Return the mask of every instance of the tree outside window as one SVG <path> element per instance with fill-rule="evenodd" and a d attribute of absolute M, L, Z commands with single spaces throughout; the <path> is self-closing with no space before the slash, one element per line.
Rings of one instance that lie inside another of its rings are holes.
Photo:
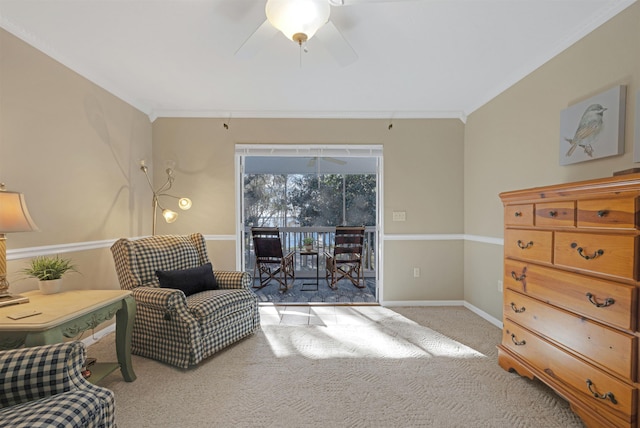
<path fill-rule="evenodd" d="M 289 227 L 294 226 L 322 226 L 355 225 L 374 226 L 376 219 L 376 174 L 246 174 L 244 181 L 245 225 Z"/>

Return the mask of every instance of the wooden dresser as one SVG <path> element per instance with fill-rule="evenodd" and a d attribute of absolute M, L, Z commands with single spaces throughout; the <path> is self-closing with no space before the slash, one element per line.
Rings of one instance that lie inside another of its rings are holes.
<path fill-rule="evenodd" d="M 639 303 L 638 294 L 640 263 L 639 246 L 640 224 L 640 173 L 622 176 L 501 193 L 504 209 L 504 271 L 503 336 L 499 351 L 499 365 L 506 370 L 514 370 L 520 375 L 541 380 L 570 402 L 572 410 L 590 427 L 638 427 L 639 387 Z"/>

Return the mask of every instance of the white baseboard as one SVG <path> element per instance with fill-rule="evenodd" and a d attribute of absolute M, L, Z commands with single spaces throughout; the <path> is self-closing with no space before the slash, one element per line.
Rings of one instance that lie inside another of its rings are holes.
<path fill-rule="evenodd" d="M 381 302 L 381 306 L 390 307 L 427 306 L 463 306 L 482 318 L 499 328 L 502 329 L 503 325 L 501 321 L 471 304 L 462 300 L 454 300 L 450 301 L 389 301 Z"/>
<path fill-rule="evenodd" d="M 434 301 L 385 301 L 380 303 L 381 306 L 388 307 L 396 307 L 419 306 L 464 306 L 465 301 L 459 300 L 438 300 Z"/>
<path fill-rule="evenodd" d="M 470 310 L 479 316 L 497 327 L 501 329 L 503 328 L 503 324 L 501 320 L 499 320 L 478 308 L 465 301 L 464 304 L 465 308 L 469 309 Z"/>

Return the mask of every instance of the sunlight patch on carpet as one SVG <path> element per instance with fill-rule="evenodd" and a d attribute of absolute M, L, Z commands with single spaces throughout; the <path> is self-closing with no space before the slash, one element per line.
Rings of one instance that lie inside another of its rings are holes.
<path fill-rule="evenodd" d="M 341 326 L 298 326 L 294 327 L 280 326 L 263 326 L 262 330 L 275 357 L 282 358 L 301 356 L 311 359 L 353 358 L 390 359 L 411 359 L 440 357 L 465 359 L 472 358 L 486 358 L 485 355 L 467 346 L 403 317 L 395 317 L 381 324 L 377 323 L 365 325 Z"/>

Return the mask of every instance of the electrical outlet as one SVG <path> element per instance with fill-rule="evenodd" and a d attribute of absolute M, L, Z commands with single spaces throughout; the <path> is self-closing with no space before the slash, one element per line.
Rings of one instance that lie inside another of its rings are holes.
<path fill-rule="evenodd" d="M 414 267 L 413 270 L 413 274 L 414 278 L 416 278 L 420 277 L 420 268 L 416 267 Z"/>
<path fill-rule="evenodd" d="M 498 290 L 499 292 L 503 292 L 503 282 L 502 280 L 498 280 Z"/>

